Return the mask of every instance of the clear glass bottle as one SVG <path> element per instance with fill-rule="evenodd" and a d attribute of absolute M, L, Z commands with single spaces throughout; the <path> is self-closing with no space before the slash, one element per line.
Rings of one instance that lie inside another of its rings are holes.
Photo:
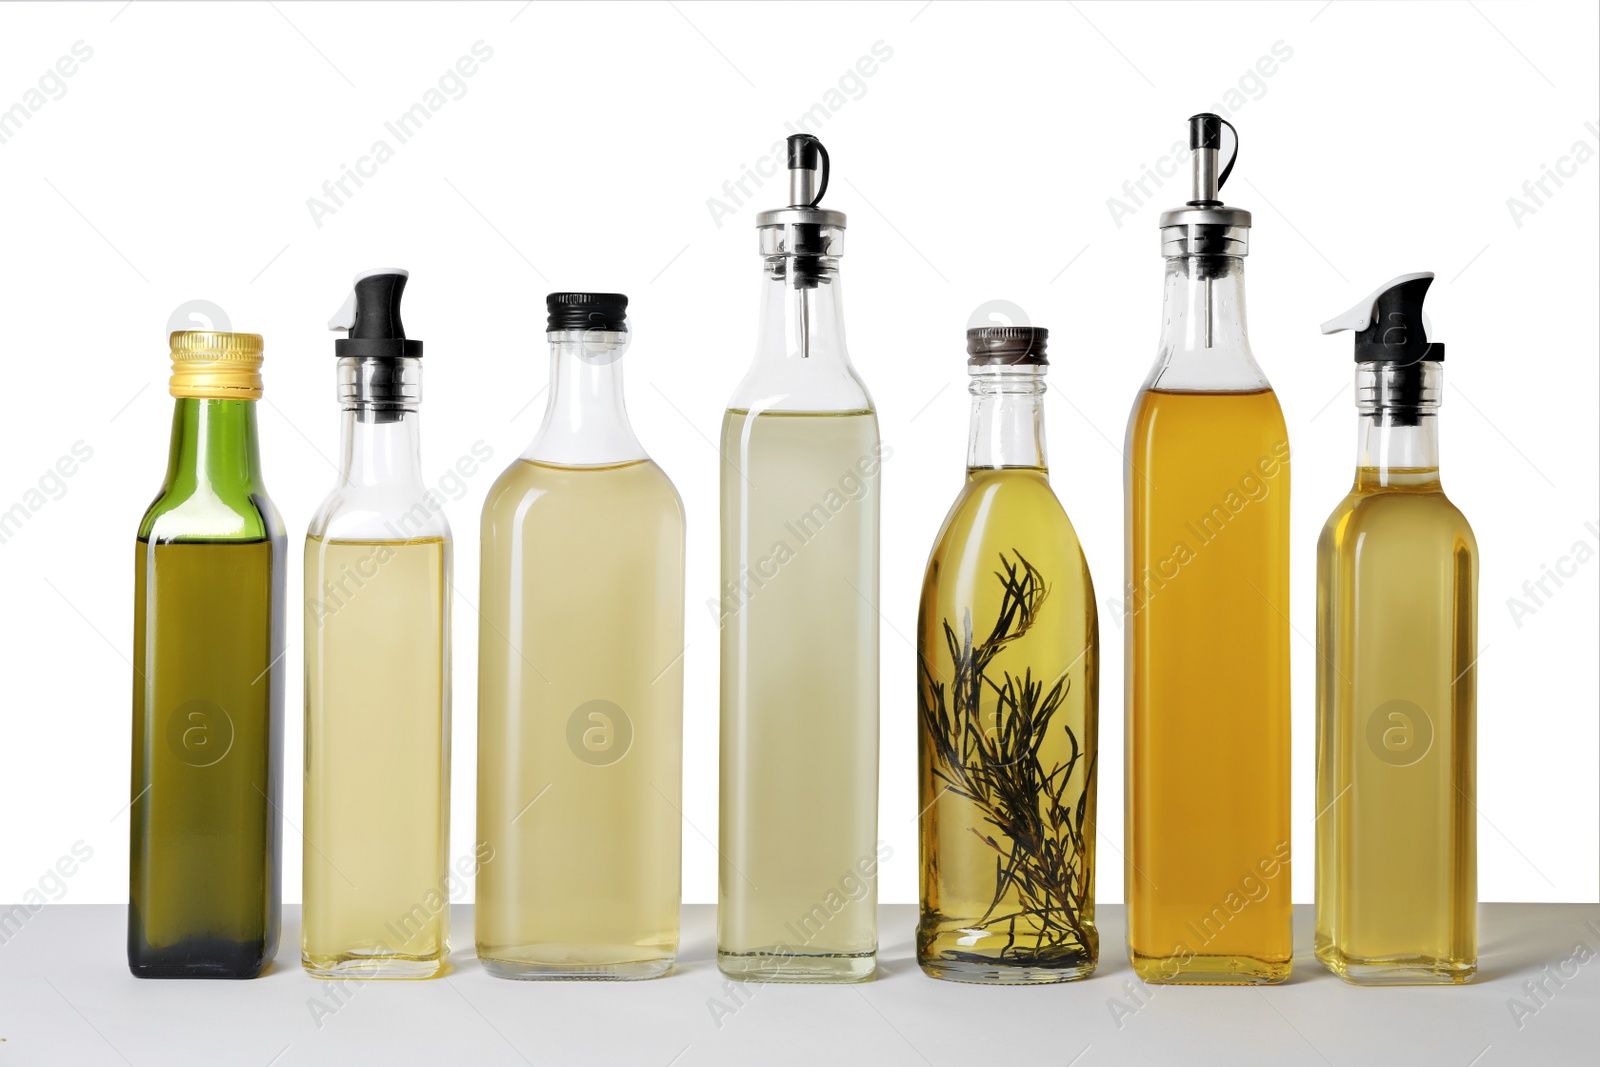
<path fill-rule="evenodd" d="M 339 401 L 343 410 L 340 477 L 310 523 L 304 551 L 305 743 L 302 964 L 313 977 L 426 978 L 440 974 L 448 954 L 448 848 L 451 538 L 438 495 L 429 491 L 422 474 L 419 421 L 422 342 L 405 337 L 399 306 L 408 275 L 404 270 L 379 270 L 357 275 L 350 299 L 329 324 L 350 334 L 336 343 Z"/>
<path fill-rule="evenodd" d="M 845 217 L 816 206 L 827 186 L 827 157 L 815 137 L 796 135 L 788 141 L 791 205 L 757 217 L 765 275 L 756 359 L 729 404 L 722 429 L 721 757 L 718 961 L 723 974 L 744 981 L 859 981 L 872 976 L 876 955 L 879 473 L 888 451 L 880 447 L 875 409 L 845 349 L 838 271 Z"/>
<path fill-rule="evenodd" d="M 1271 984 L 1288 978 L 1292 954 L 1290 858 L 1289 444 L 1279 402 L 1251 353 L 1245 326 L 1243 266 L 1251 215 L 1216 198 L 1233 162 L 1217 174 L 1223 119 L 1205 114 L 1191 118 L 1195 199 L 1160 218 L 1166 267 L 1163 332 L 1158 359 L 1130 417 L 1125 455 L 1128 533 L 1126 601 L 1126 871 L 1130 956 L 1135 972 L 1148 983 Z"/>
<path fill-rule="evenodd" d="M 552 387 L 543 425 L 526 451 L 491 487 L 483 509 L 479 661 L 478 834 L 488 854 L 475 883 L 477 954 L 490 974 L 513 979 L 645 979 L 668 973 L 679 943 L 685 526 L 681 501 L 673 485 L 636 439 L 625 411 L 620 361 L 629 338 L 625 295 L 557 292 L 548 298 Z"/>
<path fill-rule="evenodd" d="M 921 917 L 917 935 L 917 961 L 931 977 L 996 984 L 1046 983 L 1085 977 L 1095 969 L 1099 943 L 1093 910 L 1098 734 L 1098 624 L 1091 575 L 1075 530 L 1049 484 L 1044 445 L 1043 405 L 1047 331 L 1028 327 L 987 327 L 967 331 L 972 407 L 966 482 L 935 540 L 924 580 L 917 628 Z"/>
<path fill-rule="evenodd" d="M 171 335 L 173 418 L 168 467 L 163 487 L 140 523 L 136 549 L 128 962 L 135 977 L 256 978 L 276 953 L 280 922 L 284 568 L 285 534 L 261 476 L 255 402 L 262 396 L 260 335 L 182 330 Z"/>
<path fill-rule="evenodd" d="M 1358 460 L 1354 484 L 1322 530 L 1318 558 L 1318 709 L 1316 955 L 1330 970 L 1354 984 L 1447 984 L 1467 982 L 1476 974 L 1476 630 L 1477 548 L 1472 529 L 1441 488 L 1437 428 L 1445 345 L 1427 341 L 1421 307 L 1433 274 L 1416 274 L 1394 279 L 1347 314 L 1323 326 L 1324 332 L 1356 331 Z"/>

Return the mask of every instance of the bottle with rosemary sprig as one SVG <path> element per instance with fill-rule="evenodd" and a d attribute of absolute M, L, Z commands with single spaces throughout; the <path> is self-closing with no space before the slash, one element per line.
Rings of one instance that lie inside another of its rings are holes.
<path fill-rule="evenodd" d="M 994 984 L 1036 984 L 1080 979 L 1094 971 L 1099 951 L 1094 909 L 1095 786 L 1097 763 L 1098 627 L 1090 572 L 1074 528 L 1048 482 L 1043 429 L 1046 329 L 1010 326 L 967 331 L 972 408 L 966 481 L 935 542 L 923 583 L 918 622 L 918 679 L 921 909 L 916 949 L 922 970 L 935 978 Z"/>

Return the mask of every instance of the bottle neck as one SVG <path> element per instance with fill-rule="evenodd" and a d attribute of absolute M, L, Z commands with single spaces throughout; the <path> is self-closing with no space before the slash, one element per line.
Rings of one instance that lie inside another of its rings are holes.
<path fill-rule="evenodd" d="M 420 439 L 421 361 L 416 358 L 346 358 L 339 360 L 339 392 L 342 408 L 340 481 L 342 485 L 367 487 L 384 486 L 422 487 Z"/>
<path fill-rule="evenodd" d="M 551 332 L 550 396 L 541 428 L 523 454 L 524 459 L 566 466 L 601 466 L 648 458 L 631 427 L 625 407 L 621 361 L 628 344 L 627 332 L 567 330 Z"/>
<path fill-rule="evenodd" d="M 766 258 L 757 352 L 757 362 L 775 363 L 802 362 L 815 370 L 836 369 L 848 372 L 849 360 L 845 343 L 839 274 L 836 259 L 808 258 L 774 256 Z"/>
<path fill-rule="evenodd" d="M 1199 254 L 1170 257 L 1167 261 L 1163 301 L 1163 330 L 1156 369 L 1149 387 L 1183 391 L 1245 391 L 1269 387 L 1252 356 L 1246 328 L 1243 257 Z"/>
<path fill-rule="evenodd" d="M 972 367 L 969 388 L 972 399 L 967 467 L 971 471 L 1016 468 L 1043 470 L 1047 469 L 1043 410 L 1045 368 L 1034 366 Z"/>
<path fill-rule="evenodd" d="M 1356 392 L 1358 411 L 1358 453 L 1355 485 L 1358 490 L 1398 488 L 1436 489 L 1440 481 L 1439 466 L 1438 415 L 1442 385 L 1442 366 L 1435 361 L 1408 365 L 1359 363 L 1356 374 Z"/>
<path fill-rule="evenodd" d="M 340 479 L 342 484 L 350 486 L 394 486 L 421 487 L 423 482 L 420 443 L 420 417 L 416 410 L 378 410 L 362 407 L 344 409 L 342 421 Z"/>
<path fill-rule="evenodd" d="M 245 400 L 194 398 L 178 398 L 175 403 L 166 482 L 169 488 L 183 494 L 199 486 L 208 486 L 219 496 L 254 492 L 262 488 L 255 401 Z"/>

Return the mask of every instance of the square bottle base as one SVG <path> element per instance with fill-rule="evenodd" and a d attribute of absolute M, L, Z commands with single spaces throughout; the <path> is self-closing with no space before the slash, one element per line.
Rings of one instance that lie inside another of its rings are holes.
<path fill-rule="evenodd" d="M 639 949 L 634 947 L 598 948 L 590 946 L 560 946 L 548 945 L 516 950 L 520 958 L 486 955 L 480 950 L 479 960 L 486 972 L 497 978 L 528 981 L 551 980 L 582 981 L 637 981 L 661 977 L 671 971 L 675 962 L 675 953 L 638 959 Z"/>
<path fill-rule="evenodd" d="M 302 953 L 302 966 L 310 976 L 321 979 L 388 980 L 420 980 L 436 977 L 443 972 L 447 950 L 436 955 L 424 957 L 389 955 L 374 955 L 346 954 L 330 956 L 316 956 Z"/>
<path fill-rule="evenodd" d="M 1353 958 L 1331 948 L 1320 948 L 1316 954 L 1320 962 L 1347 983 L 1364 986 L 1403 985 L 1460 985 L 1472 981 L 1477 974 L 1477 962 L 1430 957 Z"/>
<path fill-rule="evenodd" d="M 876 951 L 853 954 L 800 954 L 772 951 L 759 951 L 740 953 L 725 952 L 719 949 L 717 959 L 720 973 L 733 980 L 743 982 L 789 983 L 855 983 L 872 979 L 876 966 Z"/>
<path fill-rule="evenodd" d="M 1289 977 L 1292 969 L 1292 959 L 1264 960 L 1239 955 L 1194 955 L 1185 960 L 1178 957 L 1152 957 L 1130 952 L 1130 961 L 1137 976 L 1147 984 L 1166 985 L 1267 985 L 1281 983 Z"/>

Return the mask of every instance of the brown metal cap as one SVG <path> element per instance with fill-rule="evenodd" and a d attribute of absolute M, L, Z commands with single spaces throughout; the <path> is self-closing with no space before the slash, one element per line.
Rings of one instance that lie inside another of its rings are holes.
<path fill-rule="evenodd" d="M 1048 332 L 1045 328 L 1026 326 L 994 326 L 974 328 L 967 330 L 967 349 L 970 366 L 1026 365 L 1047 366 L 1046 349 Z"/>

